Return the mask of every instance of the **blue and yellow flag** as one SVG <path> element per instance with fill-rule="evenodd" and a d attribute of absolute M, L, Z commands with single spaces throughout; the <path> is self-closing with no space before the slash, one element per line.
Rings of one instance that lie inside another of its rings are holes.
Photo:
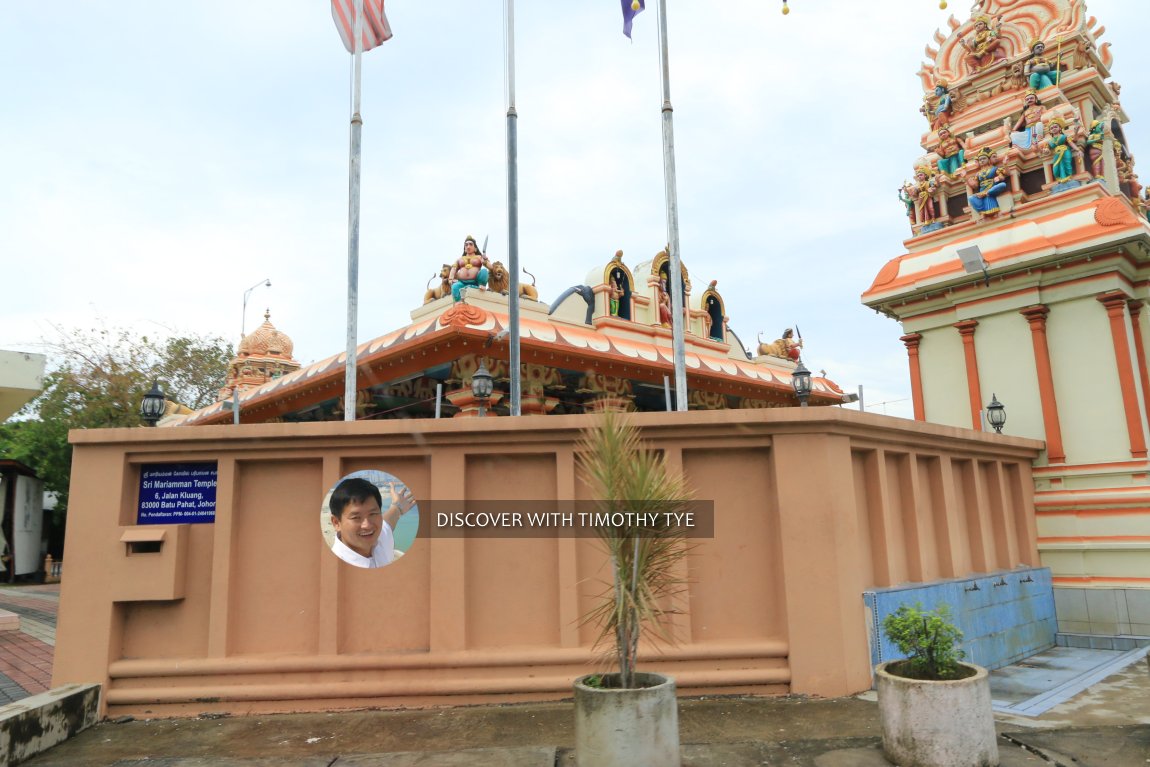
<path fill-rule="evenodd" d="M 632 24 L 634 17 L 640 12 L 645 9 L 645 0 L 621 0 L 624 24 L 623 28 L 623 32 L 629 39 L 631 38 Z"/>

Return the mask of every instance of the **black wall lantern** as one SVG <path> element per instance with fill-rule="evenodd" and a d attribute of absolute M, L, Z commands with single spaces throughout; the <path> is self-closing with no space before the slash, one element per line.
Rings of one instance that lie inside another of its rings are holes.
<path fill-rule="evenodd" d="M 140 414 L 142 418 L 148 426 L 154 427 L 163 415 L 166 408 L 166 397 L 163 391 L 158 385 L 158 381 L 154 380 L 152 388 L 144 396 L 140 406 Z"/>
<path fill-rule="evenodd" d="M 997 433 L 1001 433 L 1006 420 L 1005 408 L 1003 404 L 997 400 L 996 395 L 992 393 L 992 401 L 987 405 L 986 412 L 987 421 L 994 429 Z"/>
<path fill-rule="evenodd" d="M 493 390 L 493 377 L 486 367 L 485 362 L 481 359 L 479 369 L 473 374 L 471 385 L 473 395 L 479 403 L 479 416 L 482 417 L 486 415 L 486 405 L 492 394 Z"/>
<path fill-rule="evenodd" d="M 792 384 L 796 395 L 800 402 L 802 407 L 807 407 L 807 403 L 811 392 L 811 372 L 808 370 L 800 359 L 797 363 L 796 367 L 792 374 Z"/>

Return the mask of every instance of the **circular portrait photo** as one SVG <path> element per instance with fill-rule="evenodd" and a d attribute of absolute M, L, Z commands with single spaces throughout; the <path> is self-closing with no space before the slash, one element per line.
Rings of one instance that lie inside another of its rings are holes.
<path fill-rule="evenodd" d="M 321 507 L 321 529 L 327 544 L 335 555 L 345 562 L 363 568 L 377 568 L 385 566 L 401 558 L 414 542 L 419 525 L 418 508 L 411 492 L 404 483 L 389 473 L 378 470 L 357 471 L 344 477 L 327 494 Z"/>

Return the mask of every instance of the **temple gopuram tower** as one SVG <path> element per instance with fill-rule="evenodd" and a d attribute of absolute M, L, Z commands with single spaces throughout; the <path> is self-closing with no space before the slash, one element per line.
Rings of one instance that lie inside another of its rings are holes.
<path fill-rule="evenodd" d="M 924 90 L 922 151 L 911 164 L 901 196 L 912 232 L 903 253 L 883 266 L 862 301 L 901 323 L 908 352 L 915 419 L 985 431 L 984 411 L 994 396 L 1007 407 L 1004 433 L 1046 440 L 1046 449 L 1034 468 L 1038 539 L 1042 563 L 1053 570 L 1060 631 L 1112 635 L 1150 635 L 1150 379 L 1147 368 L 1150 233 L 1145 200 L 1121 126 L 1129 120 L 1119 101 L 1119 86 L 1110 80 L 1111 53 L 1083 0 L 981 0 L 968 20 L 949 19 L 949 33 L 937 32 L 920 75 Z M 978 478 L 979 493 L 996 493 L 992 478 Z"/>
<path fill-rule="evenodd" d="M 279 378 L 300 368 L 300 363 L 292 357 L 294 346 L 293 341 L 271 323 L 268 309 L 261 325 L 241 340 L 236 355 L 230 363 L 224 387 L 219 390 L 219 400 L 229 400 L 237 388 L 242 392 Z"/>

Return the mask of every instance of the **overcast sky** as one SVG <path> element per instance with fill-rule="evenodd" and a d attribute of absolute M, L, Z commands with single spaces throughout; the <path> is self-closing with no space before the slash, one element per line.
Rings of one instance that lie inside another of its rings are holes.
<path fill-rule="evenodd" d="M 182 3 L 80 0 L 52 3 L 0 0 L 0 253 L 3 264 L 0 348 L 32 350 L 57 327 L 129 326 L 146 333 L 195 332 L 239 339 L 243 292 L 266 277 L 273 283 L 252 292 L 245 322 L 250 332 L 270 306 L 273 322 L 295 340 L 295 357 L 305 364 L 339 352 L 345 346 L 349 61 L 323 0 L 198 0 Z M 895 192 L 920 154 L 923 47 L 951 13 L 966 21 L 967 2 L 940 11 L 936 0 L 794 0 L 785 18 L 777 0 L 671 0 L 668 7 L 682 255 L 697 292 L 716 278 L 733 328 L 748 346 L 798 323 L 806 342 L 805 362 L 850 390 L 865 385 L 868 410 L 910 417 L 909 382 L 900 326 L 858 302 L 884 262 L 901 254 L 909 229 Z M 464 235 L 490 236 L 490 257 L 507 261 L 503 9 L 499 0 L 387 0 L 394 39 L 363 57 L 363 202 L 359 334 L 361 342 L 406 324 L 437 267 L 458 255 Z M 621 249 L 631 268 L 651 257 L 666 242 L 656 8 L 639 14 L 629 43 L 616 0 L 521 2 L 516 7 L 521 264 L 536 275 L 542 300 L 550 301 Z M 1150 46 L 1144 3 L 1127 0 L 1089 0 L 1088 11 L 1107 27 L 1134 155 L 1148 145 Z"/>

